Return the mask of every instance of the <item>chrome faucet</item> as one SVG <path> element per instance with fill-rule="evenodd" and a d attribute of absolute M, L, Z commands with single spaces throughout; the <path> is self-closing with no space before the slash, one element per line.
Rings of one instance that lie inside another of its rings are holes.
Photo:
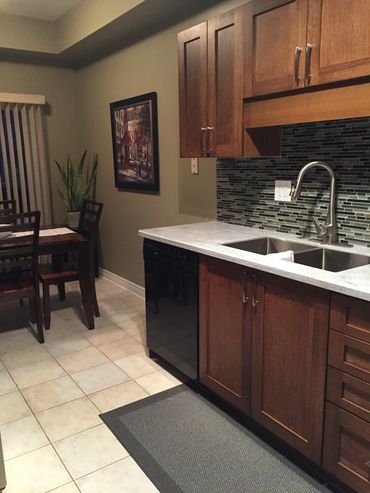
<path fill-rule="evenodd" d="M 312 168 L 317 167 L 323 168 L 328 171 L 331 180 L 329 204 L 328 214 L 325 223 L 320 223 L 314 216 L 313 219 L 314 225 L 319 237 L 323 242 L 332 243 L 337 243 L 337 226 L 335 212 L 335 176 L 331 167 L 326 163 L 319 161 L 314 161 L 303 166 L 299 173 L 295 187 L 292 188 L 291 195 L 293 199 L 299 198 L 301 193 L 302 183 L 304 175 Z"/>

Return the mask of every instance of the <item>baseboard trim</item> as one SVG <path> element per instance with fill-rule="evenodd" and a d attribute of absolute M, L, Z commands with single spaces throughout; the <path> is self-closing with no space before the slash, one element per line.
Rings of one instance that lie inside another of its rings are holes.
<path fill-rule="evenodd" d="M 102 278 L 120 287 L 141 298 L 141 299 L 145 299 L 145 290 L 143 287 L 105 269 L 100 268 L 100 273 Z"/>

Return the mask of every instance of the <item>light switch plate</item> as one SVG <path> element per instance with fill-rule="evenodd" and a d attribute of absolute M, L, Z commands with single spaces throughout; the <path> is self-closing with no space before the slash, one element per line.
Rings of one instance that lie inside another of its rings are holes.
<path fill-rule="evenodd" d="M 191 174 L 196 175 L 200 174 L 199 173 L 199 162 L 198 158 L 191 158 Z"/>
<path fill-rule="evenodd" d="M 289 180 L 275 180 L 275 201 L 291 202 L 291 198 L 290 194 L 291 192 L 292 182 Z"/>

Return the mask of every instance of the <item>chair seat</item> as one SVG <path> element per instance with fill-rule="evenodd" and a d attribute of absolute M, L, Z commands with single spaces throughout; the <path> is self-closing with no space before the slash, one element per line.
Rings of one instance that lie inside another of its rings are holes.
<path fill-rule="evenodd" d="M 3 281 L 0 281 L 0 296 L 2 297 L 12 295 L 19 291 L 19 298 L 23 297 L 27 297 L 28 294 L 32 294 L 34 289 L 33 284 L 31 279 L 22 278 L 18 279 L 14 277 L 13 279 L 9 278 Z"/>
<path fill-rule="evenodd" d="M 79 279 L 80 273 L 76 266 L 72 264 L 63 264 L 60 269 L 56 270 L 52 264 L 44 264 L 40 266 L 40 277 L 41 281 L 51 284 L 75 279 Z"/>

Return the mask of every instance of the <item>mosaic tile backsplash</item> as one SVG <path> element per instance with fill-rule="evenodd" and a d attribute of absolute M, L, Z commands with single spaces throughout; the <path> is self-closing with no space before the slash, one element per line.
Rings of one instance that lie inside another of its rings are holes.
<path fill-rule="evenodd" d="M 305 175 L 300 198 L 292 203 L 274 201 L 274 188 L 276 179 L 283 179 L 295 181 L 302 166 L 313 160 L 321 160 L 331 165 L 336 175 L 338 238 L 341 243 L 370 245 L 370 118 L 353 119 L 287 126 L 283 127 L 281 156 L 274 158 L 256 158 L 220 159 L 217 163 L 217 195 L 218 219 L 225 222 L 307 236 L 315 235 L 311 217 L 314 214 L 318 220 L 324 221 L 327 213 L 330 181 L 327 172 L 319 169 L 311 170 Z"/>

